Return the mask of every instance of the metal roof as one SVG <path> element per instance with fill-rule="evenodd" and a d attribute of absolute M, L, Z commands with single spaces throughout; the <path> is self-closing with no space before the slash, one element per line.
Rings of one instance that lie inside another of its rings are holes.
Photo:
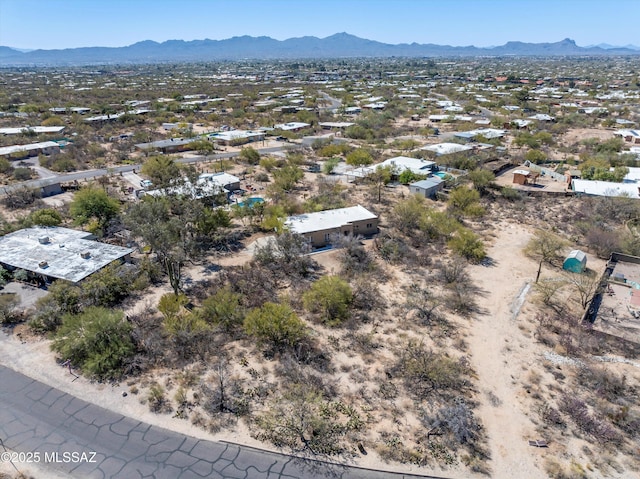
<path fill-rule="evenodd" d="M 566 256 L 565 261 L 568 259 L 574 258 L 579 261 L 583 263 L 586 263 L 587 257 L 586 259 L 586 255 L 583 251 L 579 250 L 573 250 Z"/>
<path fill-rule="evenodd" d="M 433 176 L 426 179 L 415 182 L 410 184 L 411 187 L 415 187 L 425 189 L 430 189 L 437 186 L 441 184 L 444 180 L 437 176 Z"/>
<path fill-rule="evenodd" d="M 131 253 L 134 250 L 91 240 L 92 235 L 86 232 L 59 227 L 34 227 L 17 231 L 0 237 L 0 262 L 10 266 L 56 278 L 77 282 L 99 270 L 114 261 Z"/>

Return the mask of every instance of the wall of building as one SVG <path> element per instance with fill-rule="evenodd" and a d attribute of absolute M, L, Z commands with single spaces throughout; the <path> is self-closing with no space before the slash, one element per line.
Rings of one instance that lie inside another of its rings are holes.
<path fill-rule="evenodd" d="M 378 232 L 378 218 L 366 220 L 358 221 L 345 225 L 340 228 L 328 229 L 304 234 L 305 237 L 310 240 L 311 244 L 315 249 L 330 244 L 335 235 L 345 236 L 349 235 L 358 236 L 367 236 L 375 234 Z"/>

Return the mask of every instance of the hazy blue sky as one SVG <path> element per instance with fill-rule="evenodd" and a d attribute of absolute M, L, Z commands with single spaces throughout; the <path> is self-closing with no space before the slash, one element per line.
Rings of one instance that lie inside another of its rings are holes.
<path fill-rule="evenodd" d="M 500 45 L 510 40 L 530 42 L 553 42 L 569 37 L 582 46 L 601 43 L 619 45 L 640 44 L 640 0 L 212 0 L 0 0 L 0 45 L 34 49 L 38 48 L 49 49 L 88 46 L 123 46 L 144 40 L 164 41 L 170 39 L 223 39 L 241 35 L 268 36 L 281 40 L 306 35 L 323 37 L 340 32 L 346 32 L 365 38 L 390 43 L 426 43 L 485 46 Z"/>

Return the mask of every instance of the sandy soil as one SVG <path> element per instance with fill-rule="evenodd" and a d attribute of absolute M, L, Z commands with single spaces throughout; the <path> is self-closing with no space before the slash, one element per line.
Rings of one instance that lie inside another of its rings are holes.
<path fill-rule="evenodd" d="M 531 236 L 528 231 L 514 224 L 499 226 L 495 241 L 488 251 L 488 255 L 493 261 L 491 266 L 473 266 L 470 272 L 475 284 L 486 291 L 476 299 L 483 311 L 474 318 L 467 338 L 472 364 L 478 376 L 478 384 L 484 397 L 478 412 L 487 432 L 491 461 L 492 477 L 499 478 L 521 477 L 530 479 L 547 477 L 541 470 L 540 460 L 544 452 L 528 446 L 527 439 L 537 439 L 534 426 L 523 410 L 519 397 L 523 394 L 514 376 L 523 367 L 535 361 L 536 354 L 534 342 L 524 337 L 511 309 L 523 289 L 536 271 L 535 266 L 531 261 L 523 259 L 521 252 Z"/>

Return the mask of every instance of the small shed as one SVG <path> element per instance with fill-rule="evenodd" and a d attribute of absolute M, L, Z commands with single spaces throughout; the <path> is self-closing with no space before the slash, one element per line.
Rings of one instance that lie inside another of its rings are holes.
<path fill-rule="evenodd" d="M 444 186 L 444 180 L 436 176 L 433 176 L 423 180 L 413 183 L 409 185 L 410 191 L 411 193 L 416 194 L 429 198 L 434 198 L 437 192 L 441 190 Z"/>
<path fill-rule="evenodd" d="M 569 271 L 575 273 L 581 273 L 585 271 L 587 262 L 587 258 L 585 253 L 579 250 L 572 250 L 566 258 L 563 263 L 563 270 Z"/>
<path fill-rule="evenodd" d="M 530 177 L 530 172 L 526 170 L 520 169 L 513 171 L 514 176 L 513 179 L 513 183 L 522 185 L 526 185 L 528 183 L 529 175 Z"/>

